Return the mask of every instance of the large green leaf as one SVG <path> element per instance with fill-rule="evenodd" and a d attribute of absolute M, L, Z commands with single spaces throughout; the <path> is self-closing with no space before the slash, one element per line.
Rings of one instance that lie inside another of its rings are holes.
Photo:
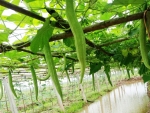
<path fill-rule="evenodd" d="M 90 74 L 94 74 L 96 72 L 100 70 L 103 64 L 100 62 L 96 63 L 90 63 Z"/>
<path fill-rule="evenodd" d="M 44 46 L 45 43 L 49 42 L 49 39 L 52 35 L 54 29 L 51 25 L 50 27 L 49 21 L 49 17 L 48 20 L 47 18 L 41 29 L 38 30 L 36 35 L 33 39 L 30 46 L 31 50 L 36 53 L 37 52 L 42 50 Z"/>

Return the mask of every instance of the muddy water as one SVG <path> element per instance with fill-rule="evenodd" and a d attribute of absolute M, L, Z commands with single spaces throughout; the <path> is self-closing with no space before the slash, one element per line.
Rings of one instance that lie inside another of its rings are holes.
<path fill-rule="evenodd" d="M 97 101 L 93 103 L 88 106 L 87 105 L 81 113 L 146 113 L 148 100 L 149 100 L 146 94 L 146 85 L 140 82 L 139 82 L 137 83 L 136 83 L 128 85 L 124 85 L 117 88 L 111 92 L 107 94 Z"/>

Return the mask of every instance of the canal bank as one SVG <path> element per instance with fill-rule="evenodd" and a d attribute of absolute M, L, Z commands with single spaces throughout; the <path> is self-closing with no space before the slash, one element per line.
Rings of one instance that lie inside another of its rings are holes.
<path fill-rule="evenodd" d="M 105 95 L 101 97 L 97 100 L 94 102 L 90 104 L 85 106 L 83 111 L 79 112 L 82 113 L 146 113 L 147 109 L 147 105 L 149 100 L 147 94 L 147 88 L 146 83 L 145 85 L 140 77 L 135 77 L 128 80 L 129 79 L 122 80 L 118 82 L 117 81 L 116 87 L 114 90 L 109 92 Z"/>

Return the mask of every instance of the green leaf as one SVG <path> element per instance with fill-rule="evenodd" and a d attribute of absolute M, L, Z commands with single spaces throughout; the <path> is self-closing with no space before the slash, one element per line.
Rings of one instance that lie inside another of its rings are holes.
<path fill-rule="evenodd" d="M 101 15 L 100 18 L 102 20 L 108 20 L 115 14 L 111 13 L 105 13 Z"/>
<path fill-rule="evenodd" d="M 85 7 L 85 6 L 84 2 L 81 2 L 79 6 L 79 9 L 83 10 Z"/>
<path fill-rule="evenodd" d="M 1 30 L 5 29 L 5 25 L 1 24 L 0 25 L 0 29 L 3 29 Z"/>
<path fill-rule="evenodd" d="M 148 68 L 143 64 L 145 63 L 142 63 L 138 72 L 141 76 L 142 75 L 148 71 Z"/>
<path fill-rule="evenodd" d="M 13 0 L 12 4 L 19 5 L 20 1 L 21 0 Z"/>
<path fill-rule="evenodd" d="M 90 74 L 94 74 L 96 72 L 100 70 L 103 64 L 100 62 L 96 63 L 90 63 Z"/>
<path fill-rule="evenodd" d="M 134 60 L 134 58 L 130 52 L 128 55 L 128 56 L 123 58 L 120 65 L 125 65 L 126 66 L 130 64 L 131 63 L 132 64 Z"/>
<path fill-rule="evenodd" d="M 144 0 L 114 0 L 112 4 L 115 5 L 125 5 L 126 6 L 130 4 L 135 5 L 142 4 L 146 1 Z"/>
<path fill-rule="evenodd" d="M 0 14 L 2 17 L 2 14 L 6 8 L 1 6 L 0 9 Z"/>
<path fill-rule="evenodd" d="M 130 29 L 130 31 L 128 33 L 129 37 L 131 37 L 135 35 L 137 35 L 139 30 L 136 28 L 132 28 L 134 29 Z"/>
<path fill-rule="evenodd" d="M 0 33 L 0 43 L 5 42 L 9 41 L 8 40 L 8 38 L 9 34 L 7 33 Z"/>
<path fill-rule="evenodd" d="M 43 7 L 44 3 L 45 0 L 31 0 L 33 1 L 29 0 L 26 0 L 28 3 L 30 7 L 34 8 L 36 6 L 38 8 Z"/>
<path fill-rule="evenodd" d="M 51 25 L 50 27 L 49 21 L 49 17 L 48 20 L 47 18 L 41 29 L 38 30 L 36 35 L 33 39 L 30 46 L 31 50 L 36 53 L 36 52 L 41 51 L 42 51 L 43 48 L 45 43 L 49 42 L 49 39 L 52 35 L 54 29 Z"/>
<path fill-rule="evenodd" d="M 96 0 L 90 0 L 89 5 L 90 7 L 94 7 L 92 6 L 98 1 Z"/>
<path fill-rule="evenodd" d="M 64 40 L 63 38 L 63 43 L 67 46 L 73 49 L 74 51 L 75 49 L 75 43 L 73 38 L 65 38 Z"/>
<path fill-rule="evenodd" d="M 144 83 L 150 80 L 150 72 L 149 72 L 145 74 L 144 74 L 142 78 L 144 82 Z"/>
<path fill-rule="evenodd" d="M 13 21 L 19 21 L 19 23 L 24 16 L 20 14 L 12 14 L 6 18 L 8 19 L 6 20 Z"/>
<path fill-rule="evenodd" d="M 122 51 L 122 55 L 125 57 L 129 56 L 128 55 L 128 50 L 127 49 L 123 49 Z"/>

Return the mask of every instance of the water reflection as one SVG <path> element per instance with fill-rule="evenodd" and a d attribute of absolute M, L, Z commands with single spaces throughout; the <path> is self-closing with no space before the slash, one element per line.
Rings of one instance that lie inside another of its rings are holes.
<path fill-rule="evenodd" d="M 129 85 L 125 85 L 121 86 L 104 96 L 98 101 L 95 102 L 86 107 L 85 108 L 81 113 L 145 113 L 146 111 L 147 104 L 149 99 L 148 98 L 146 94 L 146 85 L 140 82 L 132 84 Z"/>

